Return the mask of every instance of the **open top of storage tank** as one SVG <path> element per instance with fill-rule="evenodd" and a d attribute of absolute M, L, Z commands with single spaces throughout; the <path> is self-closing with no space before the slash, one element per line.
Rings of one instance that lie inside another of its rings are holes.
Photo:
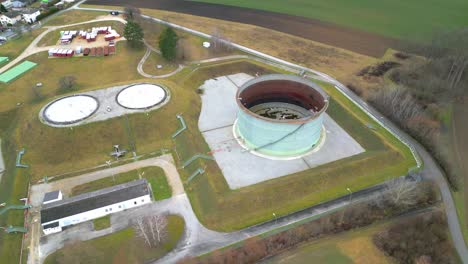
<path fill-rule="evenodd" d="M 313 82 L 300 77 L 291 75 L 274 74 L 256 78 L 244 84 L 239 90 L 237 94 L 237 102 L 241 110 L 250 115 L 273 122 L 302 124 L 317 117 L 326 110 L 328 103 L 328 97 L 321 87 Z"/>

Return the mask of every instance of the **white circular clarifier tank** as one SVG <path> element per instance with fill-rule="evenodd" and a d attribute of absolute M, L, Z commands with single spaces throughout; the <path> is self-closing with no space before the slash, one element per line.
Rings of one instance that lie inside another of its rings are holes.
<path fill-rule="evenodd" d="M 166 93 L 165 89 L 157 85 L 151 84 L 138 84 L 126 88 L 119 92 L 116 99 L 118 104 L 125 108 L 132 109 L 147 109 L 155 106 L 159 104 L 164 101 L 166 97 Z"/>
<path fill-rule="evenodd" d="M 99 104 L 97 100 L 93 97 L 88 95 L 75 95 L 61 98 L 49 104 L 45 109 L 43 115 L 46 120 L 51 123 L 58 124 L 70 124 L 78 122 L 83 120 L 90 116 L 97 111 Z"/>

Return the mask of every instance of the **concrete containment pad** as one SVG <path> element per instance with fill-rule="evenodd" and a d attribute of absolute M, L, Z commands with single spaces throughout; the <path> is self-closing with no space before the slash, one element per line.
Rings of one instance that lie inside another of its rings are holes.
<path fill-rule="evenodd" d="M 91 112 L 88 110 L 90 103 L 87 104 L 84 113 L 80 102 L 75 103 L 76 107 L 72 107 L 66 102 L 59 110 L 63 108 L 70 108 L 75 111 L 57 111 L 56 116 L 60 114 L 60 119 L 57 121 L 47 117 L 49 107 L 53 107 L 55 102 L 61 102 L 61 99 L 50 102 L 43 107 L 39 113 L 39 119 L 44 123 L 50 126 L 57 127 L 62 127 L 75 126 L 93 122 L 101 121 L 128 114 L 139 113 L 155 110 L 165 105 L 170 99 L 170 93 L 168 89 L 160 85 L 141 83 L 132 84 L 117 86 L 96 90 L 85 92 L 69 97 L 70 98 L 95 98 L 97 107 Z M 120 103 L 116 98 L 120 95 Z M 76 117 L 70 115 L 76 112 Z"/>
<path fill-rule="evenodd" d="M 326 133 L 326 138 L 322 146 L 315 151 L 301 158 L 290 160 L 274 160 L 260 157 L 247 151 L 239 145 L 233 134 L 233 125 L 236 119 L 237 108 L 235 95 L 239 86 L 254 77 L 241 73 L 233 75 L 220 77 L 206 81 L 202 86 L 204 93 L 202 97 L 202 109 L 199 121 L 199 127 L 227 181 L 231 189 L 236 189 L 283 176 L 299 172 L 331 162 L 358 154 L 365 151 L 355 140 L 332 119 L 326 113 L 324 117 L 324 125 Z"/>

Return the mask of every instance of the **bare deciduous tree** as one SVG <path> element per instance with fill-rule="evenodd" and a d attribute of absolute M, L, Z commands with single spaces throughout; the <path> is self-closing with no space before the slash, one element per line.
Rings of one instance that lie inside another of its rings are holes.
<path fill-rule="evenodd" d="M 142 217 L 136 219 L 136 222 L 134 227 L 136 231 L 138 237 L 143 238 L 145 242 L 148 246 L 151 246 L 151 242 L 147 232 L 146 224 L 145 223 L 145 219 Z"/>
<path fill-rule="evenodd" d="M 152 231 L 153 237 L 154 241 L 155 240 L 154 231 L 155 231 L 157 235 L 157 240 L 159 244 L 166 236 L 167 234 L 167 218 L 164 216 L 159 215 L 155 215 L 155 216 L 150 217 L 150 226 Z"/>
<path fill-rule="evenodd" d="M 141 11 L 137 8 L 133 6 L 126 6 L 124 9 L 124 13 L 126 14 L 126 18 L 129 19 L 136 20 L 140 18 L 141 16 Z"/>
<path fill-rule="evenodd" d="M 391 87 L 384 87 L 377 92 L 371 99 L 374 102 L 383 110 L 385 114 L 393 117 L 398 120 L 403 121 L 409 120 L 421 115 L 423 111 L 421 107 L 407 90 L 406 88 L 399 86 L 393 86 Z"/>
<path fill-rule="evenodd" d="M 161 215 L 152 215 L 154 216 L 141 217 L 136 219 L 134 227 L 136 231 L 138 237 L 140 237 L 144 240 L 147 245 L 151 247 L 155 247 L 161 243 L 167 235 L 167 226 L 168 222 L 166 217 Z"/>
<path fill-rule="evenodd" d="M 397 178 L 386 182 L 386 189 L 388 192 L 388 197 L 394 204 L 405 205 L 413 205 L 416 201 L 416 183 L 412 181 L 409 181 L 403 178 Z"/>
<path fill-rule="evenodd" d="M 225 36 L 220 28 L 216 27 L 213 31 L 211 35 L 211 39 L 212 45 L 213 50 L 217 52 L 224 52 L 228 51 L 232 49 L 232 47 L 230 39 Z"/>

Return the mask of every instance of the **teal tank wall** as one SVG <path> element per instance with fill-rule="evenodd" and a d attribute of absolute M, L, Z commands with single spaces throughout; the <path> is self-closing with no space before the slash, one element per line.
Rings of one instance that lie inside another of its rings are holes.
<path fill-rule="evenodd" d="M 310 151 L 319 144 L 323 135 L 323 115 L 328 105 L 328 97 L 321 87 L 315 83 L 297 76 L 274 74 L 256 78 L 241 86 L 237 94 L 237 101 L 239 109 L 234 131 L 240 142 L 249 150 L 270 156 L 285 157 L 299 156 Z M 262 105 L 272 106 L 293 105 L 297 113 L 304 114 L 290 119 L 273 115 L 275 119 L 255 111 Z"/>
<path fill-rule="evenodd" d="M 310 122 L 302 124 L 297 124 L 275 123 L 256 118 L 240 110 L 238 113 L 238 117 L 235 129 L 237 134 L 241 137 L 244 144 L 250 149 L 267 155 L 278 156 L 293 156 L 302 154 L 308 152 L 319 143 L 323 124 L 323 116 L 320 116 Z"/>

